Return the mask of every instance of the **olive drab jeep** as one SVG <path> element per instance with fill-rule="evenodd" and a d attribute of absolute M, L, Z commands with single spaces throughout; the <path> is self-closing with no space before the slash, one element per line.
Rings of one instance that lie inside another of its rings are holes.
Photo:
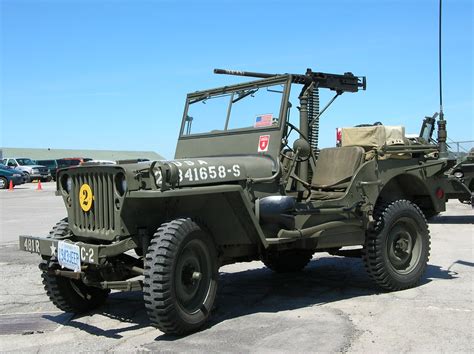
<path fill-rule="evenodd" d="M 115 165 L 88 165 L 60 170 L 57 177 L 57 195 L 63 198 L 68 215 L 45 236 L 20 236 L 20 249 L 42 255 L 40 266 L 45 289 L 51 301 L 61 310 L 78 313 L 90 310 L 103 304 L 111 290 L 142 290 L 146 308 L 151 324 L 166 333 L 182 335 L 200 329 L 211 315 L 218 285 L 219 267 L 236 262 L 260 260 L 274 272 L 294 272 L 302 270 L 316 252 L 361 257 L 371 278 L 383 289 L 395 291 L 415 286 L 423 275 L 430 253 L 430 237 L 424 213 L 445 211 L 445 172 L 451 167 L 448 160 L 438 157 L 440 145 L 427 141 L 409 141 L 404 135 L 404 127 L 380 125 L 342 128 L 340 147 L 318 149 L 319 121 L 325 110 L 341 95 L 366 89 L 366 79 L 349 73 L 339 75 L 308 71 L 303 75 L 286 74 L 276 75 L 215 69 L 215 73 L 257 77 L 254 81 L 187 94 L 174 160 L 119 163 Z M 331 90 L 335 96 L 320 110 L 318 93 L 322 88 Z"/>

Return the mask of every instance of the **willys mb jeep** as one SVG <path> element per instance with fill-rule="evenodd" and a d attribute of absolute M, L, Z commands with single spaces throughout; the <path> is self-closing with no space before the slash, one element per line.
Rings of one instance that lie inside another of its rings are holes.
<path fill-rule="evenodd" d="M 142 290 L 150 323 L 166 333 L 185 334 L 201 328 L 212 312 L 218 284 L 219 267 L 230 263 L 260 260 L 274 272 L 292 272 L 302 270 L 316 252 L 361 257 L 371 278 L 384 290 L 398 290 L 416 286 L 424 272 L 430 252 L 430 236 L 423 211 L 444 212 L 446 199 L 442 187 L 447 160 L 438 158 L 439 144 L 409 142 L 404 136 L 404 127 L 370 126 L 343 129 L 340 147 L 318 149 L 319 117 L 336 98 L 347 92 L 353 93 L 366 88 L 366 79 L 349 73 L 338 75 L 308 71 L 303 75 L 276 75 L 220 70 L 215 73 L 257 77 L 256 81 L 191 93 L 187 97 L 174 160 L 101 165 L 89 165 L 60 170 L 57 179 L 57 195 L 63 197 L 68 217 L 61 220 L 46 237 L 20 236 L 20 249 L 40 254 L 43 283 L 50 300 L 61 310 L 78 313 L 90 310 L 104 303 L 111 289 L 127 291 Z M 319 89 L 331 89 L 335 95 L 323 109 L 319 109 Z M 290 122 L 290 115 L 295 116 L 298 123 Z M 299 101 L 299 107 L 293 107 L 291 101 Z M 295 87 L 299 95 L 290 96 Z"/>

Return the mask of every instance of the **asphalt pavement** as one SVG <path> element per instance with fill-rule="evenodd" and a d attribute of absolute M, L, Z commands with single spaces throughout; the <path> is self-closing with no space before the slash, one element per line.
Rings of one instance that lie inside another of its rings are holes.
<path fill-rule="evenodd" d="M 390 293 L 379 290 L 369 279 L 360 259 L 329 256 L 325 253 L 317 254 L 303 273 L 278 275 L 268 270 L 260 262 L 240 263 L 221 268 L 217 303 L 208 326 L 199 332 L 182 338 L 165 335 L 149 325 L 140 292 L 113 292 L 105 306 L 87 315 L 77 316 L 59 311 L 49 301 L 44 292 L 38 267 L 39 256 L 18 251 L 18 234 L 44 235 L 59 220 L 65 216 L 61 198 L 54 196 L 55 183 L 43 183 L 43 190 L 37 192 L 35 183 L 17 187 L 12 191 L 0 191 L 0 259 L 2 279 L 0 294 L 0 352 L 164 351 L 169 352 L 422 352 L 474 352 L 473 319 L 474 213 L 470 206 L 454 201 L 448 202 L 448 210 L 430 222 L 432 240 L 430 261 L 425 276 L 417 288 Z"/>

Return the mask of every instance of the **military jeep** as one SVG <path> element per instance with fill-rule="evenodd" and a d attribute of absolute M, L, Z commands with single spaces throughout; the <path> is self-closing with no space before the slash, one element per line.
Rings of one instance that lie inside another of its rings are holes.
<path fill-rule="evenodd" d="M 450 169 L 449 174 L 450 178 L 452 176 L 458 180 L 465 186 L 469 189 L 470 195 L 466 193 L 462 195 L 457 195 L 453 197 L 457 197 L 460 202 L 473 205 L 473 200 L 472 196 L 474 192 L 474 148 L 471 148 L 468 154 L 464 157 L 454 166 Z"/>
<path fill-rule="evenodd" d="M 166 333 L 185 335 L 201 328 L 212 312 L 218 284 L 219 267 L 236 262 L 260 260 L 274 272 L 293 272 L 303 270 L 315 252 L 361 257 L 371 278 L 382 288 L 393 291 L 415 286 L 423 275 L 430 253 L 430 236 L 423 211 L 445 211 L 445 196 L 442 187 L 447 161 L 437 157 L 438 145 L 429 143 L 413 143 L 404 138 L 404 127 L 371 126 L 342 128 L 340 147 L 318 149 L 319 118 L 338 96 L 366 89 L 366 79 L 349 73 L 339 75 L 308 71 L 302 75 L 287 74 L 277 75 L 220 70 L 215 73 L 257 77 L 255 81 L 191 93 L 187 95 L 174 161 L 130 162 L 114 165 L 87 165 L 58 171 L 57 195 L 63 198 L 68 217 L 57 224 L 47 236 L 20 236 L 20 249 L 42 255 L 40 266 L 45 289 L 51 301 L 61 310 L 77 313 L 88 311 L 103 304 L 112 289 L 125 291 L 142 290 L 150 323 Z M 323 109 L 319 107 L 319 89 L 330 89 L 335 95 Z M 299 107 L 293 107 L 291 93 L 296 87 Z M 289 121 L 296 114 L 296 122 Z"/>

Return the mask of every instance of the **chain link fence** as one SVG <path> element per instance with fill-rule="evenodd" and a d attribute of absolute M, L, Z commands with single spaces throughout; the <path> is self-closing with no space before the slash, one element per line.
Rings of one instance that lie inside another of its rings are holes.
<path fill-rule="evenodd" d="M 451 153 L 459 159 L 464 157 L 470 153 L 474 153 L 474 140 L 459 141 L 455 141 L 451 139 L 448 138 L 448 147 Z"/>

